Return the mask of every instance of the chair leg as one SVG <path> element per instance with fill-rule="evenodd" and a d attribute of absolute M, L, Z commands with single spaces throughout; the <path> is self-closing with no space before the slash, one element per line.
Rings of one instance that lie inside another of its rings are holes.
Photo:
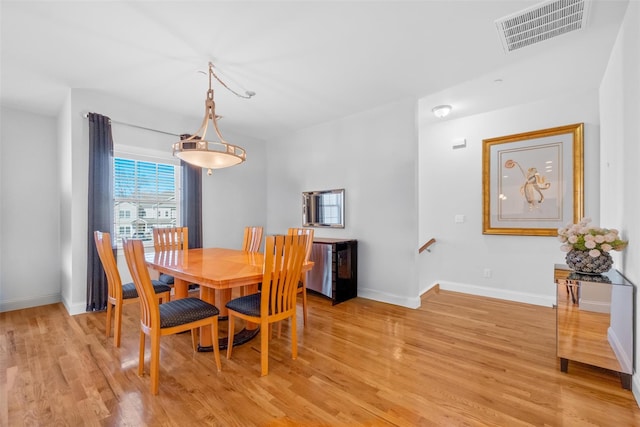
<path fill-rule="evenodd" d="M 266 322 L 262 322 L 260 334 L 261 334 L 261 376 L 264 376 L 268 374 L 268 356 L 269 338 L 270 332 L 269 334 L 270 325 Z"/>
<path fill-rule="evenodd" d="M 306 328 L 307 324 L 307 300 L 306 283 L 303 289 L 302 293 L 303 309 L 303 324 Z"/>
<path fill-rule="evenodd" d="M 212 342 L 214 352 L 214 356 L 218 372 L 221 371 L 220 351 L 219 347 L 218 321 L 218 316 L 215 316 L 211 326 Z"/>
<path fill-rule="evenodd" d="M 112 306 L 111 302 L 107 302 L 106 321 L 106 327 L 105 331 L 106 337 L 109 337 L 111 333 L 111 322 L 112 310 Z"/>
<path fill-rule="evenodd" d="M 122 324 L 121 326 L 122 320 L 122 307 L 123 309 L 122 301 L 120 301 L 115 304 L 115 309 L 114 332 L 114 343 L 116 347 L 120 347 L 121 336 Z"/>
<path fill-rule="evenodd" d="M 297 357 L 297 325 L 295 311 L 293 316 L 290 321 L 291 325 L 291 333 L 292 353 L 292 358 L 294 361 Z"/>
<path fill-rule="evenodd" d="M 159 390 L 159 367 L 160 345 L 160 338 L 159 334 L 151 334 L 151 360 L 150 364 L 151 388 L 151 392 L 153 395 L 157 395 Z"/>
<path fill-rule="evenodd" d="M 160 304 L 162 304 L 170 301 L 170 292 L 166 292 L 158 294 L 158 300 Z"/>
<path fill-rule="evenodd" d="M 193 328 L 195 329 L 191 329 L 192 347 L 195 353 L 197 351 L 198 339 L 198 328 Z"/>
<path fill-rule="evenodd" d="M 145 333 L 141 330 L 140 329 L 139 344 L 139 361 L 138 374 L 139 376 L 143 376 L 144 372 L 144 364 L 145 342 Z"/>
<path fill-rule="evenodd" d="M 232 316 L 231 312 L 229 310 L 228 317 L 228 336 L 227 355 L 227 359 L 230 359 L 231 357 L 233 345 L 234 329 L 234 319 Z"/>

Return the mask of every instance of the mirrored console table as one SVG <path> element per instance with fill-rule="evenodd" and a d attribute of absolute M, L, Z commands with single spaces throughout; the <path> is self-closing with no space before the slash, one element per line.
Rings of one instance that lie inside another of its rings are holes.
<path fill-rule="evenodd" d="M 600 275 L 578 274 L 565 265 L 557 263 L 554 267 L 554 279 L 557 290 L 557 355 L 560 360 L 561 372 L 568 372 L 568 361 L 575 361 L 607 369 L 619 373 L 623 388 L 631 390 L 631 380 L 634 368 L 634 285 L 614 269 Z"/>

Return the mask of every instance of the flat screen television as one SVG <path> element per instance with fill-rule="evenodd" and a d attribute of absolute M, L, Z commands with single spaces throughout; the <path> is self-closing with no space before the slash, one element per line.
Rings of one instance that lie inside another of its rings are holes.
<path fill-rule="evenodd" d="M 344 228 L 344 189 L 336 189 L 332 190 L 314 191 L 303 192 L 303 209 L 302 222 L 303 226 L 312 227 L 323 227 Z"/>

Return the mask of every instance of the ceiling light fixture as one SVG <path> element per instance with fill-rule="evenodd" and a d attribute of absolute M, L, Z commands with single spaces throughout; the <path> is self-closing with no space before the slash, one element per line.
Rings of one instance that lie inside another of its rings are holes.
<path fill-rule="evenodd" d="M 209 176 L 213 169 L 220 169 L 240 164 L 246 160 L 246 151 L 242 148 L 238 146 L 230 144 L 224 140 L 218 127 L 217 121 L 218 117 L 215 112 L 215 105 L 212 86 L 212 77 L 214 77 L 226 88 L 237 96 L 248 99 L 256 94 L 247 90 L 246 96 L 238 94 L 221 81 L 213 71 L 213 64 L 209 61 L 209 86 L 205 103 L 205 115 L 201 127 L 192 135 L 188 138 L 180 141 L 173 144 L 173 155 L 187 163 L 206 169 Z M 213 124 L 213 128 L 219 141 L 209 141 L 205 138 L 210 121 Z"/>
<path fill-rule="evenodd" d="M 443 118 L 450 114 L 452 107 L 449 105 L 438 105 L 432 109 L 433 114 L 438 118 Z"/>

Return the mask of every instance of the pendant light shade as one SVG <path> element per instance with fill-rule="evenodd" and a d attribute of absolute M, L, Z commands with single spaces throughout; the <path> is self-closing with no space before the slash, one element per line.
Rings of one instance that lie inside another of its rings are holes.
<path fill-rule="evenodd" d="M 244 149 L 225 142 L 214 142 L 203 140 L 184 140 L 175 143 L 173 147 L 173 152 L 174 156 L 188 163 L 202 168 L 211 169 L 219 169 L 237 165 L 246 160 L 246 153 Z"/>
<path fill-rule="evenodd" d="M 218 127 L 212 85 L 212 77 L 218 78 L 213 72 L 213 65 L 210 61 L 209 66 L 209 88 L 207 92 L 207 98 L 205 102 L 205 115 L 201 127 L 192 135 L 188 138 L 177 142 L 173 144 L 173 155 L 178 158 L 192 165 L 207 169 L 210 176 L 213 169 L 220 169 L 240 164 L 246 160 L 246 151 L 241 147 L 230 144 L 224 140 Z M 207 140 L 206 134 L 210 124 L 212 124 L 217 139 Z"/>

